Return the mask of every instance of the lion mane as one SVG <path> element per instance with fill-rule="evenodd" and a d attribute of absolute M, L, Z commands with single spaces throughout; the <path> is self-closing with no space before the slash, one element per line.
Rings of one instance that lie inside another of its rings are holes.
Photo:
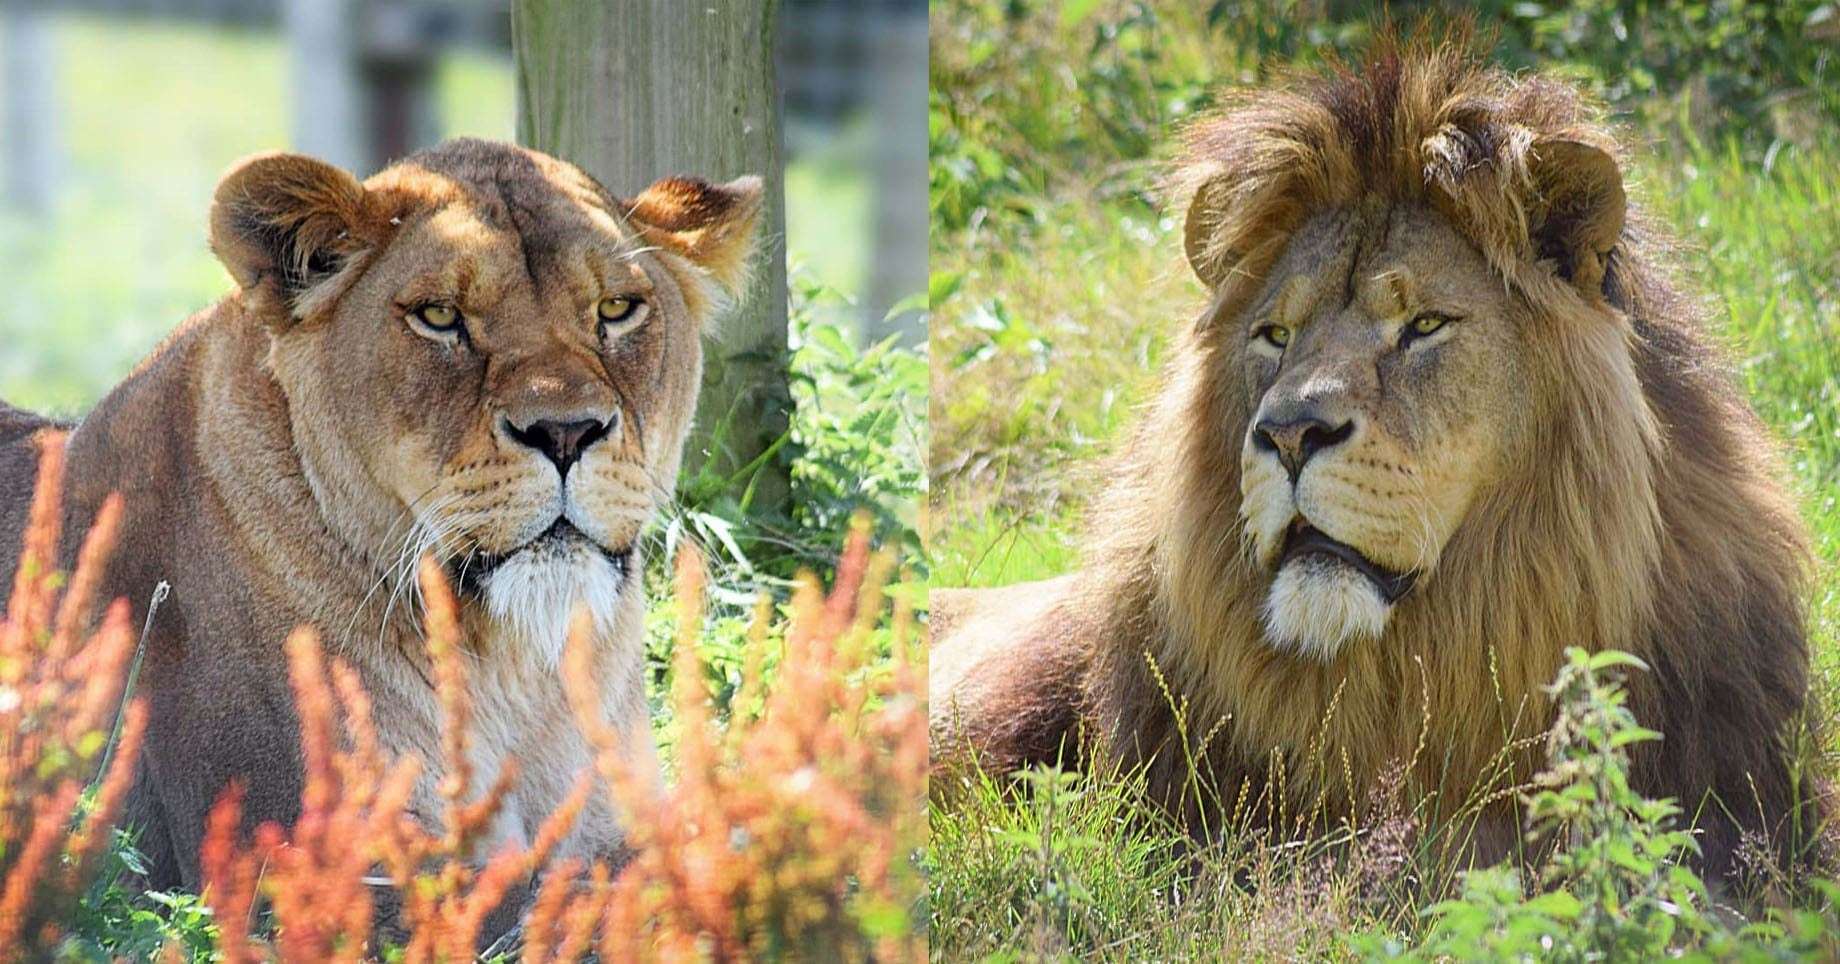
<path fill-rule="evenodd" d="M 1037 586 L 936 593 L 932 693 L 936 760 L 944 773 L 970 752 L 988 769 L 1070 758 L 1089 766 L 1143 768 L 1153 796 L 1190 821 L 1316 805 L 1347 814 L 1392 766 L 1408 765 L 1413 784 L 1461 801 L 1473 787 L 1518 785 L 1537 770 L 1554 709 L 1547 691 L 1568 646 L 1629 651 L 1648 665 L 1626 681 L 1636 717 L 1665 736 L 1634 751 L 1632 781 L 1644 794 L 1674 796 L 1701 828 L 1706 863 L 1723 871 L 1745 832 L 1761 832 L 1778 845 L 1815 794 L 1799 785 L 1790 738 L 1808 693 L 1804 613 L 1806 543 L 1771 440 L 1704 331 L 1699 307 L 1669 275 L 1669 244 L 1623 200 L 1617 141 L 1592 105 L 1569 84 L 1489 67 L 1466 37 L 1381 38 L 1361 64 L 1335 64 L 1235 98 L 1191 126 L 1172 181 L 1189 201 L 1185 253 L 1213 296 L 1200 321 L 1177 336 L 1154 397 L 1106 475 L 1077 573 Z M 1376 198 L 1440 213 L 1541 324 L 1535 384 L 1557 399 L 1516 473 L 1471 504 L 1419 595 L 1398 609 L 1384 635 L 1323 660 L 1300 659 L 1267 645 L 1260 616 L 1267 578 L 1246 552 L 1238 440 L 1248 435 L 1247 401 L 1223 373 L 1212 320 L 1233 315 L 1310 215 Z M 1217 795 L 1207 808 L 1194 803 L 1194 763 Z"/>

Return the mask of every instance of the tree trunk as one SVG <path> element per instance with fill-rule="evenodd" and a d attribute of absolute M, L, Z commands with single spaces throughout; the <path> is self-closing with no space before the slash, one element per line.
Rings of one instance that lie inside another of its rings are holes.
<path fill-rule="evenodd" d="M 766 183 L 766 205 L 752 282 L 742 301 L 705 340 L 705 370 L 697 420 L 685 458 L 687 473 L 707 469 L 732 477 L 766 453 L 788 430 L 789 399 L 782 131 L 775 62 L 779 0 L 516 0 L 512 23 L 518 90 L 518 137 L 526 145 L 577 164 L 618 195 L 633 196 L 657 178 L 680 173 L 716 181 L 757 173 Z M 766 458 L 751 487 L 754 508 L 784 509 L 789 487 L 782 458 Z"/>

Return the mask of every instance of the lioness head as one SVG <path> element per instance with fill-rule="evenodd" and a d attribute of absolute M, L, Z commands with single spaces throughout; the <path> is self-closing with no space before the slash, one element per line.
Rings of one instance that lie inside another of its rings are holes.
<path fill-rule="evenodd" d="M 1262 613 L 1268 641 L 1282 651 L 1328 661 L 1353 640 L 1382 638 L 1397 608 L 1426 590 L 1479 500 L 1508 498 L 1557 427 L 1578 419 L 1553 417 L 1556 406 L 1580 403 L 1578 384 L 1613 387 L 1619 396 L 1595 400 L 1634 425 L 1645 411 L 1626 345 L 1628 322 L 1603 299 L 1605 267 L 1623 229 L 1625 203 L 1619 164 L 1570 89 L 1534 81 L 1516 84 L 1452 57 L 1429 67 L 1451 73 L 1419 85 L 1329 79 L 1231 110 L 1192 133 L 1186 244 L 1191 265 L 1216 294 L 1199 338 L 1217 355 L 1214 392 L 1235 397 L 1226 443 L 1238 447 L 1240 514 L 1248 555 L 1269 581 Z M 1372 103 L 1337 92 L 1400 89 L 1395 102 Z M 1399 71 L 1399 59 L 1382 57 L 1368 69 Z"/>
<path fill-rule="evenodd" d="M 412 157 L 362 182 L 331 166 L 299 155 L 260 155 L 231 170 L 217 190 L 211 221 L 213 247 L 241 286 L 244 309 L 273 333 L 269 365 L 287 400 L 296 449 L 330 529 L 375 565 L 385 593 L 407 578 L 423 551 L 443 560 L 457 584 L 536 651 L 555 659 L 571 609 L 584 602 L 604 624 L 632 574 L 634 543 L 654 508 L 669 495 L 693 412 L 701 368 L 700 333 L 721 301 L 742 285 L 762 193 L 758 178 L 716 185 L 682 177 L 660 181 L 631 201 L 618 199 L 574 166 L 512 145 L 462 139 Z"/>

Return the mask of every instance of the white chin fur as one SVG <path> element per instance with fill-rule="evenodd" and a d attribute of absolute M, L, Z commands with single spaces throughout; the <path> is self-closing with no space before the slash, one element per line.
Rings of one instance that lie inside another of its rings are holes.
<path fill-rule="evenodd" d="M 1377 638 L 1385 628 L 1391 607 L 1365 576 L 1343 565 L 1305 560 L 1289 563 L 1280 570 L 1268 596 L 1264 617 L 1268 640 L 1275 649 L 1323 662 L 1331 661 L 1349 641 Z"/>
<path fill-rule="evenodd" d="M 507 558 L 482 581 L 487 612 L 532 654 L 541 658 L 550 667 L 559 666 L 572 615 L 577 605 L 586 605 L 598 636 L 607 637 L 614 626 L 617 598 L 625 579 L 617 566 L 604 555 L 583 544 L 532 546 Z"/>

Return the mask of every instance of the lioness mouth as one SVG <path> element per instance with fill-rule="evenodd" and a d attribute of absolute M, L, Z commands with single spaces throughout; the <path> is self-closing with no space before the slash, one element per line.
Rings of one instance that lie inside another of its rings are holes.
<path fill-rule="evenodd" d="M 485 579 L 513 556 L 527 551 L 542 552 L 580 545 L 589 547 L 609 560 L 622 580 L 629 576 L 633 550 L 631 546 L 616 550 L 611 550 L 590 539 L 564 517 L 558 517 L 546 530 L 523 545 L 508 552 L 455 558 L 448 563 L 450 574 L 461 592 L 476 596 L 481 594 Z"/>
<path fill-rule="evenodd" d="M 1377 564 L 1352 547 L 1299 520 L 1288 531 L 1279 559 L 1279 568 L 1298 558 L 1310 555 L 1325 556 L 1337 563 L 1349 566 L 1359 572 L 1371 582 L 1389 605 L 1396 602 L 1411 590 L 1416 580 L 1416 574 L 1412 572 L 1395 572 Z"/>

